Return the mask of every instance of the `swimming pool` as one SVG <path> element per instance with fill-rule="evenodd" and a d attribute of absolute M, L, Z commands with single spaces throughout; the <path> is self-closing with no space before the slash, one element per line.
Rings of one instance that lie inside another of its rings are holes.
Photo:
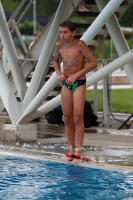
<path fill-rule="evenodd" d="M 36 199 L 41 200 L 101 200 L 129 200 L 133 199 L 133 171 L 122 169 L 102 167 L 95 165 L 83 164 L 79 165 L 70 163 L 64 163 L 60 161 L 53 160 L 42 158 L 18 156 L 11 154 L 7 154 L 2 153 L 0 157 L 0 199 L 5 200 L 15 200 L 19 199 L 20 200 L 24 199 L 28 200 L 32 200 Z"/>

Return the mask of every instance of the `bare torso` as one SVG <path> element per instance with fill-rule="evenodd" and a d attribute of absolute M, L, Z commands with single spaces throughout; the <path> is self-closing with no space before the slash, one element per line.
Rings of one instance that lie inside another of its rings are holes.
<path fill-rule="evenodd" d="M 85 60 L 84 56 L 83 55 L 80 51 L 78 47 L 79 41 L 80 40 L 74 39 L 74 41 L 72 45 L 73 46 L 68 47 L 67 48 L 63 42 L 60 43 L 59 51 L 63 61 L 64 71 L 64 73 L 63 73 L 65 76 L 67 78 L 79 71 L 83 69 L 84 68 Z M 85 79 L 85 75 L 78 78 L 79 79 Z"/>

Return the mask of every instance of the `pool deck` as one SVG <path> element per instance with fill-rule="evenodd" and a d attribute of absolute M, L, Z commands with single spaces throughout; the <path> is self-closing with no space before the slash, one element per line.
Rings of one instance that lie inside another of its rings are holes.
<path fill-rule="evenodd" d="M 85 135 L 83 145 L 82 155 L 91 158 L 91 164 L 105 165 L 114 166 L 125 168 L 129 168 L 133 170 L 133 129 L 128 129 L 118 130 L 110 129 L 99 127 L 93 127 L 89 128 L 85 128 Z M 13 142 L 0 143 L 0 147 L 1 151 L 11 151 L 16 152 L 25 153 L 29 155 L 35 154 L 37 156 L 45 156 L 45 158 L 60 159 L 64 154 L 68 153 L 67 139 L 65 133 L 64 126 L 52 125 L 52 124 L 37 122 L 37 143 L 11 143 Z"/>
<path fill-rule="evenodd" d="M 130 167 L 133 169 L 133 129 L 118 130 L 110 129 L 99 127 L 92 127 L 90 128 L 85 128 L 85 135 L 83 144 L 83 148 L 82 155 L 91 158 L 91 162 L 94 163 L 99 164 L 110 165 Z M 38 124 L 38 141 L 42 144 L 49 144 L 52 146 L 48 149 L 49 152 L 51 147 L 51 152 L 55 151 L 57 153 L 63 154 L 68 153 L 67 145 L 67 141 L 65 133 L 64 128 L 57 125 L 53 125 L 45 124 L 45 127 L 42 123 Z"/>

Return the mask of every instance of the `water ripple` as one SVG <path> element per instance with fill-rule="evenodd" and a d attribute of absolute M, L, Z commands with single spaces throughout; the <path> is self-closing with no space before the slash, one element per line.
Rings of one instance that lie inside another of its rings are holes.
<path fill-rule="evenodd" d="M 20 157 L 8 155 L 9 156 L 1 155 L 0 160 L 0 199 L 4 200 L 13 199 L 33 199 L 49 199 L 47 200 L 56 199 L 60 200 L 64 199 L 77 200 L 81 199 L 86 200 L 90 199 L 93 200 L 100 200 L 98 199 L 107 200 L 116 200 L 133 199 L 133 175 L 132 171 L 126 170 L 121 170 L 105 168 L 95 166 L 95 167 L 92 166 L 86 167 L 73 164 L 67 164 L 60 162 L 56 162 L 48 160 L 43 160 L 35 159 L 27 157 Z"/>

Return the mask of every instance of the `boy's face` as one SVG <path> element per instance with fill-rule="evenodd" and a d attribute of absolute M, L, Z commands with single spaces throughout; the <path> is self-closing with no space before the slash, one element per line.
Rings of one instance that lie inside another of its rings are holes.
<path fill-rule="evenodd" d="M 64 42 L 68 42 L 75 36 L 76 32 L 77 31 L 73 31 L 73 32 L 67 27 L 61 27 L 60 25 L 59 30 L 59 36 L 63 43 Z"/>
<path fill-rule="evenodd" d="M 42 32 L 36 32 L 34 35 L 34 40 L 36 40 L 39 36 L 41 33 Z"/>

